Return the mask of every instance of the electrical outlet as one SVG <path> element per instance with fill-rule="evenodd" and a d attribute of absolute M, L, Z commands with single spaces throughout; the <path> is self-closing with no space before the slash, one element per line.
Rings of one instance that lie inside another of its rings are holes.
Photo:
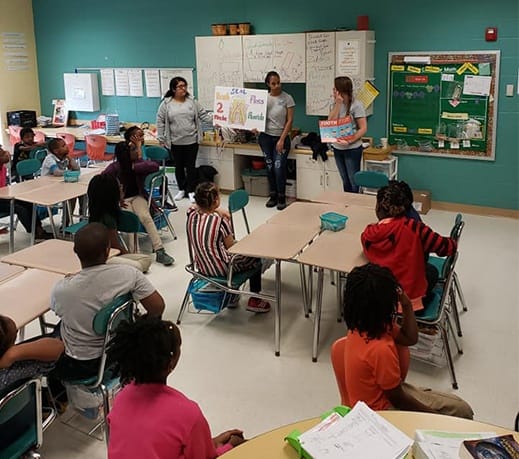
<path fill-rule="evenodd" d="M 514 88 L 513 84 L 507 84 L 506 87 L 506 96 L 511 97 L 514 95 Z"/>

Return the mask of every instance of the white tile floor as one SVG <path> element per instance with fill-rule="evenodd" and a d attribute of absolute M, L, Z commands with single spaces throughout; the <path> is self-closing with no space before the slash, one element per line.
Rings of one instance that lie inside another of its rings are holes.
<path fill-rule="evenodd" d="M 344 325 L 335 321 L 335 290 L 328 282 L 325 290 L 319 363 L 311 363 L 312 320 L 303 316 L 298 267 L 286 263 L 282 267 L 283 287 L 281 357 L 275 357 L 273 350 L 273 314 L 257 315 L 246 312 L 243 305 L 237 310 L 228 310 L 218 315 L 185 314 L 181 328 L 183 336 L 183 353 L 179 366 L 167 381 L 199 403 L 215 434 L 230 427 L 241 427 L 249 437 L 283 424 L 315 416 L 340 402 L 329 358 L 329 345 L 344 333 Z M 461 244 L 461 254 L 457 269 L 469 309 L 462 317 L 464 355 L 454 357 L 459 387 L 457 393 L 472 405 L 477 419 L 510 428 L 519 407 L 519 306 L 517 290 L 519 275 L 519 220 L 465 215 L 466 224 Z M 178 260 L 173 268 L 153 264 L 148 276 L 165 298 L 167 303 L 166 318 L 175 321 L 189 277 L 183 268 L 187 259 L 184 224 L 187 199 L 179 202 L 180 210 L 173 218 L 179 238 L 173 242 L 166 233 L 163 237 L 167 250 Z M 56 421 L 45 434 L 42 452 L 49 458 L 106 458 L 105 443 L 85 436 Z M 450 379 L 447 368 L 436 368 L 412 361 L 408 381 L 451 392 Z M 265 199 L 253 197 L 247 209 L 251 226 L 256 227 L 277 210 L 264 208 Z M 448 234 L 454 218 L 454 213 L 431 210 L 424 220 L 440 233 Z M 271 268 L 265 275 L 264 289 L 274 292 L 274 274 Z M 28 239 L 21 226 L 16 235 L 18 249 L 28 244 Z M 7 253 L 7 236 L 0 236 L 0 253 Z M 237 234 L 243 236 L 242 218 L 237 215 Z M 150 250 L 148 240 L 141 239 L 141 249 Z"/>

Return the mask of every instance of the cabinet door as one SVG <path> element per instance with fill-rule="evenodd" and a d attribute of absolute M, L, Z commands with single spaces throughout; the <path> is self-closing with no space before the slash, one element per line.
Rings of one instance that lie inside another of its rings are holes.
<path fill-rule="evenodd" d="M 297 199 L 312 199 L 324 190 L 324 170 L 322 160 L 314 161 L 310 155 L 298 155 L 296 160 L 297 174 Z"/>
<path fill-rule="evenodd" d="M 228 149 L 220 150 L 215 147 L 207 146 L 200 146 L 197 158 L 196 166 L 207 165 L 214 167 L 219 172 L 215 177 L 215 182 L 221 189 L 230 190 L 235 190 L 233 160 L 233 149 Z"/>
<path fill-rule="evenodd" d="M 337 191 L 343 191 L 343 183 L 336 165 L 335 159 L 331 156 L 324 164 L 324 169 L 325 177 L 324 182 L 326 190 Z"/>

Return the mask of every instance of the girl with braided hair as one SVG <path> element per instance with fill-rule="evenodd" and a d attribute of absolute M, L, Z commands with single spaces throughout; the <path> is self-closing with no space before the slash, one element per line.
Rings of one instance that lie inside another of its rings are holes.
<path fill-rule="evenodd" d="M 437 269 L 426 263 L 427 255 L 432 252 L 442 257 L 453 255 L 456 250 L 456 242 L 451 238 L 442 236 L 423 223 L 405 216 L 406 212 L 407 199 L 399 187 L 390 185 L 379 189 L 377 195 L 376 214 L 380 222 L 368 225 L 362 234 L 361 239 L 365 255 L 371 263 L 375 263 L 390 269 L 410 298 L 415 310 L 423 309 L 422 297 L 429 301 L 432 291 L 438 280 L 439 275 Z"/>
<path fill-rule="evenodd" d="M 199 406 L 180 392 L 167 385 L 168 375 L 175 369 L 181 354 L 181 337 L 179 329 L 171 322 L 151 317 L 145 317 L 131 323 L 122 321 L 109 345 L 107 358 L 120 373 L 123 388 L 114 400 L 113 407 L 108 417 L 110 432 L 108 451 L 108 459 L 131 458 L 154 458 L 213 459 L 240 444 L 244 441 L 242 431 L 238 429 L 229 430 L 211 439 L 210 428 Z"/>

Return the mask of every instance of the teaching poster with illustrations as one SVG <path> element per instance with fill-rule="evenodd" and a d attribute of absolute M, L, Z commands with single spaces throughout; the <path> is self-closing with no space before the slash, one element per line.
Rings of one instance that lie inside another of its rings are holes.
<path fill-rule="evenodd" d="M 246 88 L 216 86 L 215 91 L 213 121 L 215 125 L 248 130 L 256 129 L 264 132 L 265 128 L 267 101 L 268 94 L 267 90 L 258 90 Z"/>
<path fill-rule="evenodd" d="M 388 133 L 389 143 L 395 146 L 395 152 L 427 155 L 456 157 L 473 159 L 494 160 L 497 108 L 497 89 L 499 70 L 499 51 L 483 51 L 479 52 L 390 53 L 389 58 L 388 85 Z"/>

